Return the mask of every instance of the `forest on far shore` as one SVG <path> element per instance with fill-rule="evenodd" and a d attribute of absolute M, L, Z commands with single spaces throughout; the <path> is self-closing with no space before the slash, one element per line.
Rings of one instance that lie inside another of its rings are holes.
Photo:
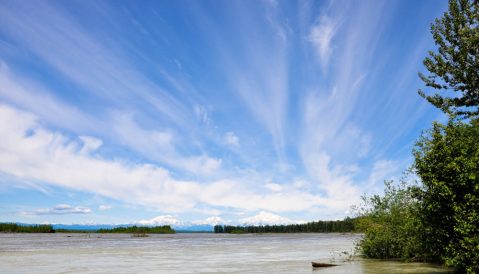
<path fill-rule="evenodd" d="M 149 234 L 172 234 L 176 232 L 169 225 L 149 227 L 145 226 L 138 226 L 118 227 L 109 229 L 87 230 L 56 229 L 55 230 L 51 224 L 43 225 L 27 225 L 12 223 L 0 223 L 0 232 L 7 233 L 126 233 Z"/>
<path fill-rule="evenodd" d="M 250 233 L 319 233 L 342 232 L 356 232 L 355 219 L 347 217 L 343 220 L 329 221 L 318 221 L 301 224 L 277 225 L 246 226 L 217 225 L 213 228 L 215 233 L 231 233 L 235 234 Z"/>

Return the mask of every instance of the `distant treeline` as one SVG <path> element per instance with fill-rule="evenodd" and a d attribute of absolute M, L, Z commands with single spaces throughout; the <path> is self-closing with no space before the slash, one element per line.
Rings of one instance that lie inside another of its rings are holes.
<path fill-rule="evenodd" d="M 52 226 L 53 225 L 21 225 L 13 223 L 0 223 L 0 232 L 15 233 L 54 233 L 55 231 Z"/>
<path fill-rule="evenodd" d="M 97 233 L 134 233 L 143 234 L 147 233 L 154 234 L 172 234 L 176 232 L 168 225 L 163 226 L 148 227 L 140 226 L 120 227 L 109 229 L 101 229 L 97 230 Z"/>
<path fill-rule="evenodd" d="M 213 228 L 215 233 L 314 233 L 345 232 L 355 232 L 355 219 L 349 218 L 345 218 L 344 220 L 330 221 L 322 221 L 310 222 L 302 224 L 280 225 L 251 226 L 239 226 L 221 225 L 217 225 Z"/>
<path fill-rule="evenodd" d="M 52 225 L 27 225 L 11 223 L 0 223 L 0 232 L 11 233 L 130 233 L 145 234 L 149 233 L 154 234 L 170 234 L 175 232 L 171 227 L 167 225 L 163 226 L 147 227 L 140 226 L 120 227 L 109 229 L 87 230 L 82 230 L 60 229 L 55 230 Z"/>

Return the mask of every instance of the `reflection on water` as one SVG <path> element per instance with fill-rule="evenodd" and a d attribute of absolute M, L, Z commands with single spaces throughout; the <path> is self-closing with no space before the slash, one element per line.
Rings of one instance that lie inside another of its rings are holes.
<path fill-rule="evenodd" d="M 348 234 L 264 234 L 260 235 L 194 234 L 154 235 L 144 238 L 133 238 L 127 234 L 0 234 L 0 273 L 146 273 L 310 273 L 314 274 L 339 273 L 439 273 L 447 270 L 437 266 L 424 264 L 407 264 L 395 262 L 356 259 L 350 262 L 344 261 L 345 257 L 341 252 L 346 251 L 351 252 L 360 236 Z M 341 264 L 337 267 L 317 269 L 311 268 L 311 261 L 329 262 L 334 259 Z"/>

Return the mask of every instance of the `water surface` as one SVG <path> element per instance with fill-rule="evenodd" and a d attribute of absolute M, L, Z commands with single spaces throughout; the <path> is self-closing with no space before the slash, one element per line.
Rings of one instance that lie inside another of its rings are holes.
<path fill-rule="evenodd" d="M 135 238 L 127 234 L 57 234 L 0 234 L 0 273 L 263 273 L 310 273 L 314 274 L 341 273 L 445 273 L 447 269 L 427 264 L 409 264 L 386 261 L 355 259 L 348 261 L 348 256 L 341 252 L 353 252 L 355 243 L 361 235 L 349 234 L 248 234 L 242 235 L 182 233 L 171 235 L 154 235 L 144 238 Z M 311 261 L 336 262 L 341 264 L 337 267 L 317 269 L 311 268 Z"/>

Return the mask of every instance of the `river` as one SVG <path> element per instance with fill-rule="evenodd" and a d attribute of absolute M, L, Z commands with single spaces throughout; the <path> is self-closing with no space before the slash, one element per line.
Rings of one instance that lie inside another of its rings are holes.
<path fill-rule="evenodd" d="M 351 258 L 347 255 L 354 251 L 354 246 L 361 236 L 356 234 L 248 234 L 240 235 L 201 233 L 181 233 L 169 235 L 153 235 L 143 238 L 136 238 L 126 234 L 0 234 L 0 273 L 311 273 L 315 274 L 340 273 L 444 273 L 448 270 L 434 265 L 415 263 L 407 263 Z M 313 269 L 310 261 L 334 262 L 340 265 L 329 268 Z"/>

